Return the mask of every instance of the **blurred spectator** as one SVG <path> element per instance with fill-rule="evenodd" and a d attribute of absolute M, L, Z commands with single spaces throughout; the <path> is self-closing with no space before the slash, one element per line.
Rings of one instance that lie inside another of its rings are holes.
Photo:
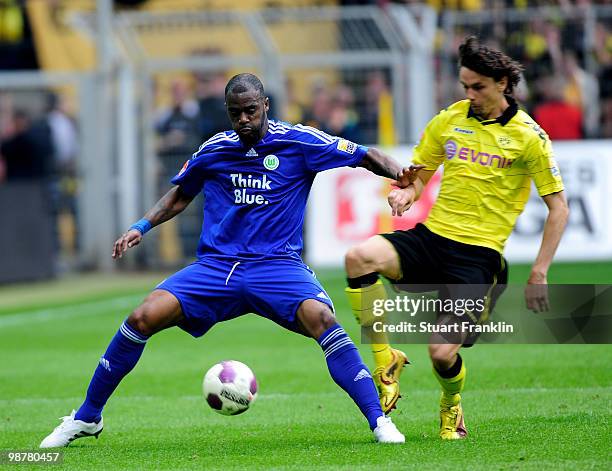
<path fill-rule="evenodd" d="M 295 87 L 293 81 L 288 77 L 285 84 L 286 92 L 286 106 L 282 118 L 286 121 L 293 124 L 300 123 L 304 122 L 304 111 L 302 106 L 299 102 L 296 96 L 295 91 Z"/>
<path fill-rule="evenodd" d="M 601 106 L 601 137 L 606 138 L 612 138 L 612 65 L 610 65 L 602 71 L 600 78 L 600 82 L 602 86 L 600 90 Z"/>
<path fill-rule="evenodd" d="M 76 170 L 76 159 L 78 152 L 78 134 L 76 125 L 74 121 L 68 114 L 61 97 L 54 93 L 47 94 L 46 113 L 47 121 L 50 128 L 54 151 L 55 151 L 55 161 L 60 173 L 67 173 L 74 174 Z"/>
<path fill-rule="evenodd" d="M 7 132 L 7 137 L 0 145 L 0 151 L 5 163 L 6 181 L 42 179 L 47 179 L 54 174 L 54 153 L 50 129 L 45 120 L 38 120 L 33 122 L 28 112 L 22 109 L 16 109 L 13 114 L 12 121 Z"/>
<path fill-rule="evenodd" d="M 0 141 L 5 140 L 8 136 L 12 129 L 13 121 L 13 102 L 11 94 L 7 93 L 0 93 Z"/>
<path fill-rule="evenodd" d="M 330 102 L 329 114 L 327 120 L 324 125 L 323 130 L 332 135 L 338 136 L 354 142 L 361 142 L 361 134 L 358 127 L 358 119 L 354 107 L 354 96 L 352 91 L 347 85 L 339 85 L 335 90 Z"/>
<path fill-rule="evenodd" d="M 601 108 L 601 123 L 600 136 L 606 138 L 612 138 L 612 33 L 610 27 L 600 22 L 596 27 L 595 46 L 595 55 L 600 66 L 599 77 L 600 98 Z"/>
<path fill-rule="evenodd" d="M 380 108 L 381 102 L 385 97 L 390 95 L 390 92 L 387 80 L 383 71 L 373 71 L 368 74 L 363 94 L 364 98 L 358 111 L 359 119 L 359 125 L 362 132 L 362 142 L 368 144 L 379 143 L 379 128 Z"/>
<path fill-rule="evenodd" d="M 595 55 L 598 62 L 603 65 L 612 65 L 612 33 L 606 24 L 600 22 L 596 25 L 595 40 Z"/>
<path fill-rule="evenodd" d="M 224 91 L 227 80 L 225 72 L 208 72 L 194 74 L 195 80 L 195 91 L 200 113 L 199 120 L 199 128 L 200 138 L 202 142 L 208 139 L 217 133 L 226 130 L 229 126 L 229 122 L 225 106 L 225 100 Z"/>
<path fill-rule="evenodd" d="M 514 57 L 525 65 L 525 76 L 528 81 L 533 81 L 540 77 L 548 75 L 553 73 L 553 61 L 550 54 L 550 43 L 560 44 L 560 33 L 557 26 L 546 21 L 542 18 L 534 18 L 527 26 L 527 30 L 522 38 L 523 48 L 523 56 Z M 519 36 L 523 34 L 520 30 Z"/>
<path fill-rule="evenodd" d="M 0 146 L 3 142 L 12 137 L 13 133 L 13 105 L 11 95 L 7 94 L 0 94 Z M 4 182 L 7 177 L 6 172 L 7 172 L 5 159 L 2 155 L 0 148 L 0 183 Z"/>
<path fill-rule="evenodd" d="M 180 169 L 183 164 L 198 148 L 201 143 L 201 117 L 198 103 L 192 96 L 188 85 L 184 79 L 178 78 L 171 82 L 170 88 L 171 98 L 171 106 L 161 111 L 156 126 L 159 137 L 158 153 L 160 160 L 158 191 L 162 194 L 166 192 L 168 187 L 168 182 Z M 196 234 L 197 226 L 188 223 L 195 213 L 199 213 L 201 201 L 187 208 L 182 218 L 161 226 L 159 235 L 162 249 L 160 255 L 165 262 L 172 263 L 182 256 L 182 251 L 196 246 L 198 238 Z M 213 111 L 204 109 L 203 113 L 209 117 Z M 205 88 L 206 92 L 210 92 L 211 88 Z M 205 97 L 210 98 L 211 94 Z"/>
<path fill-rule="evenodd" d="M 158 150 L 160 155 L 178 155 L 182 158 L 186 155 L 190 155 L 199 147 L 200 140 L 199 105 L 190 95 L 189 87 L 183 79 L 174 79 L 171 84 L 171 106 L 161 111 L 157 119 L 156 129 L 160 139 Z"/>
<path fill-rule="evenodd" d="M 567 83 L 564 90 L 566 102 L 581 107 L 583 118 L 583 127 L 584 133 L 587 138 L 597 137 L 599 133 L 600 107 L 599 98 L 599 85 L 596 78 L 581 67 L 574 52 L 564 52 L 562 58 L 562 76 L 566 77 Z"/>
<path fill-rule="evenodd" d="M 313 96 L 311 105 L 304 114 L 304 124 L 320 129 L 324 128 L 329 119 L 331 108 L 331 97 L 326 85 L 322 82 L 317 82 L 313 88 Z"/>
<path fill-rule="evenodd" d="M 575 52 L 565 48 L 578 46 L 578 42 L 575 37 L 578 26 L 573 20 L 561 31 L 557 28 L 549 28 L 547 32 L 547 44 L 554 68 L 553 73 L 558 77 L 564 77 L 565 81 L 563 91 L 564 101 L 581 109 L 583 118 L 582 129 L 586 137 L 594 137 L 598 136 L 599 118 L 598 84 L 596 78 L 584 70 L 578 62 Z"/>
<path fill-rule="evenodd" d="M 544 129 L 552 140 L 575 139 L 579 139 L 583 137 L 582 128 L 582 112 L 580 106 L 566 102 L 563 97 L 563 84 L 560 79 L 552 77 L 548 77 L 540 80 L 539 85 L 540 91 L 545 101 L 534 108 L 534 118 L 539 125 Z"/>
<path fill-rule="evenodd" d="M 52 183 L 54 203 L 57 219 L 57 230 L 56 239 L 63 254 L 73 256 L 76 252 L 78 244 L 77 231 L 77 197 L 78 183 L 77 160 L 79 149 L 78 132 L 76 124 L 67 111 L 64 100 L 58 95 L 54 93 L 48 93 L 46 97 L 46 120 L 49 126 L 56 164 L 56 175 Z"/>
<path fill-rule="evenodd" d="M 601 138 L 612 138 L 612 96 L 602 101 L 602 123 Z"/>

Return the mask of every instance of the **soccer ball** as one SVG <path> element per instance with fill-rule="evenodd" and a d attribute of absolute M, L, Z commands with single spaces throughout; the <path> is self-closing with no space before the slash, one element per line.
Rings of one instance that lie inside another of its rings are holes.
<path fill-rule="evenodd" d="M 224 415 L 236 415 L 245 412 L 255 400 L 257 396 L 257 382 L 254 374 L 248 366 L 240 362 L 233 360 L 227 360 L 216 364 L 208 370 L 204 377 L 203 384 L 203 391 L 204 397 L 211 408 L 217 412 Z"/>

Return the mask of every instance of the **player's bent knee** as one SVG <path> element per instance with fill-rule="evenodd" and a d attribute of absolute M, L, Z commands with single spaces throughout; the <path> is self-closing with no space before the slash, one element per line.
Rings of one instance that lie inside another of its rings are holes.
<path fill-rule="evenodd" d="M 155 316 L 155 308 L 154 304 L 145 300 L 142 304 L 131 313 L 127 320 L 131 327 L 143 335 L 150 336 L 159 331 L 159 316 Z"/>
<path fill-rule="evenodd" d="M 434 364 L 444 364 L 452 361 L 452 360 L 460 347 L 459 345 L 449 344 L 429 344 L 429 354 L 431 359 Z"/>
<path fill-rule="evenodd" d="M 139 307 L 134 310 L 127 319 L 128 324 L 141 334 L 146 336 L 150 336 L 168 327 L 175 325 L 184 317 L 177 299 L 168 292 L 157 290 L 150 294 Z"/>
<path fill-rule="evenodd" d="M 366 244 L 360 244 L 353 247 L 348 250 L 345 256 L 345 263 L 347 271 L 350 273 L 355 271 L 369 273 L 376 271 L 376 259 L 369 251 Z"/>
<path fill-rule="evenodd" d="M 337 323 L 337 321 L 335 317 L 329 308 L 324 308 L 322 313 L 321 316 L 321 321 L 320 326 L 322 330 L 321 334 L 333 326 Z"/>
<path fill-rule="evenodd" d="M 128 324 L 132 327 L 138 332 L 143 335 L 148 336 L 152 335 L 153 331 L 153 327 L 151 324 L 150 317 L 146 303 L 144 303 L 134 310 L 130 315 L 127 320 Z"/>
<path fill-rule="evenodd" d="M 304 301 L 298 310 L 298 319 L 305 334 L 313 338 L 318 339 L 324 332 L 337 323 L 336 319 L 329 306 L 319 301 L 312 299 Z"/>
<path fill-rule="evenodd" d="M 349 277 L 355 277 L 371 273 L 378 273 L 386 277 L 393 279 L 399 279 L 400 273 L 399 260 L 395 249 L 391 243 L 380 235 L 372 237 L 366 241 L 349 249 L 345 256 L 345 264 L 347 273 Z"/>

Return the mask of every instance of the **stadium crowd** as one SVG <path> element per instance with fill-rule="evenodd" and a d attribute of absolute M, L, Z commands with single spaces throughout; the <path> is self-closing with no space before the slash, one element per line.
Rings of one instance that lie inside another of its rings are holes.
<path fill-rule="evenodd" d="M 612 14 L 598 17 L 590 33 L 585 30 L 586 2 L 488 2 L 475 0 L 460 2 L 435 2 L 443 7 L 454 6 L 470 9 L 475 5 L 493 7 L 491 18 L 475 26 L 456 22 L 451 37 L 443 27 L 445 10 L 440 16 L 434 55 L 437 74 L 437 105 L 441 108 L 463 97 L 463 91 L 455 78 L 457 46 L 465 35 L 476 33 L 487 43 L 495 47 L 503 47 L 515 59 L 525 65 L 524 79 L 516 93 L 520 103 L 554 139 L 612 138 Z M 357 142 L 379 143 L 379 118 L 381 101 L 390 96 L 390 83 L 388 71 L 371 69 L 358 74 L 338 71 L 337 80 L 319 77 L 312 78 L 307 100 L 299 100 L 292 80 L 286 80 L 287 103 L 284 109 L 271 109 L 271 115 L 278 119 L 304 123 Z M 168 145 L 176 147 L 178 135 L 175 125 L 185 134 L 184 143 L 200 141 L 226 127 L 221 84 L 228 74 L 197 74 L 193 80 L 173 82 L 169 95 L 184 102 L 181 111 L 174 105 L 160 111 L 157 123 L 161 152 L 168 152 Z M 544 16 L 527 19 L 520 16 L 521 5 L 561 4 L 556 16 Z M 511 6 L 519 16 L 503 15 Z"/>
<path fill-rule="evenodd" d="M 552 139 L 612 138 L 612 11 L 598 17 L 589 31 L 585 29 L 588 2 L 577 2 L 573 10 L 558 9 L 557 15 L 537 16 L 529 19 L 519 16 L 511 17 L 500 13 L 494 22 L 472 26 L 456 27 L 452 38 L 445 38 L 441 30 L 439 37 L 439 48 L 444 42 L 448 50 L 454 50 L 465 35 L 477 33 L 483 41 L 496 47 L 504 47 L 512 57 L 524 64 L 524 83 L 516 93 L 520 102 L 548 133 Z M 453 98 L 440 93 L 439 99 L 453 101 L 463 93 L 457 87 Z M 441 82 L 447 88 L 452 75 Z M 571 8 L 570 2 L 561 2 L 562 6 Z M 445 106 L 440 100 L 438 105 Z"/>
<path fill-rule="evenodd" d="M 612 9 L 600 6 L 608 2 L 578 1 L 477 0 L 373 1 L 343 1 L 342 4 L 374 4 L 384 8 L 391 3 L 428 3 L 439 11 L 434 53 L 437 82 L 436 105 L 441 108 L 463 97 L 464 93 L 456 79 L 457 46 L 466 34 L 478 34 L 485 43 L 502 49 L 525 66 L 524 79 L 516 92 L 520 103 L 554 139 L 612 138 Z M 68 111 L 58 90 L 17 90 L 5 89 L 0 91 L 0 183 L 23 179 L 40 179 L 48 181 L 58 209 L 74 220 L 78 154 L 78 129 L 73 112 Z M 365 68 L 358 70 L 338 70 L 294 81 L 295 76 L 285 77 L 285 99 L 282 107 L 271 97 L 270 117 L 294 123 L 300 122 L 359 143 L 370 144 L 388 144 L 382 137 L 381 117 L 390 117 L 394 106 L 407 106 L 393 99 L 390 70 Z M 205 140 L 228 126 L 224 106 L 223 87 L 232 70 L 175 76 L 172 80 L 160 80 L 156 83 L 158 102 L 153 125 L 157 138 L 160 182 L 165 182 L 191 153 Z M 38 65 L 32 29 L 23 1 L 0 2 L 0 70 L 37 69 Z M 460 15 L 461 11 L 477 12 L 484 7 L 488 14 L 476 22 Z M 542 10 L 542 14 L 525 16 L 525 7 L 558 6 L 552 10 Z M 350 48 L 350 44 L 341 41 L 339 48 Z"/>

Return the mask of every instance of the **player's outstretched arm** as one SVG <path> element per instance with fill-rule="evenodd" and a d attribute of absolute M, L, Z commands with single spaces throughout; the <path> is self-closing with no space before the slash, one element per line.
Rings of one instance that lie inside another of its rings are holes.
<path fill-rule="evenodd" d="M 169 220 L 184 210 L 195 197 L 189 196 L 182 192 L 179 186 L 175 186 L 162 197 L 145 215 L 143 219 L 134 225 L 125 233 L 120 236 L 114 243 L 112 255 L 114 259 L 121 258 L 126 251 L 140 243 L 145 233 L 152 228 L 164 222 Z"/>
<path fill-rule="evenodd" d="M 392 179 L 394 184 L 401 188 L 405 188 L 415 181 L 418 171 L 424 167 L 422 165 L 403 167 L 390 156 L 378 149 L 374 148 L 369 148 L 365 156 L 359 164 L 359 166 L 363 167 L 377 175 Z"/>
<path fill-rule="evenodd" d="M 525 292 L 526 304 L 529 309 L 535 312 L 543 312 L 549 309 L 547 282 L 547 273 L 566 226 L 569 215 L 569 211 L 564 191 L 544 196 L 543 199 L 548 208 L 549 213 L 545 222 L 540 248 L 535 261 L 532 267 Z"/>

